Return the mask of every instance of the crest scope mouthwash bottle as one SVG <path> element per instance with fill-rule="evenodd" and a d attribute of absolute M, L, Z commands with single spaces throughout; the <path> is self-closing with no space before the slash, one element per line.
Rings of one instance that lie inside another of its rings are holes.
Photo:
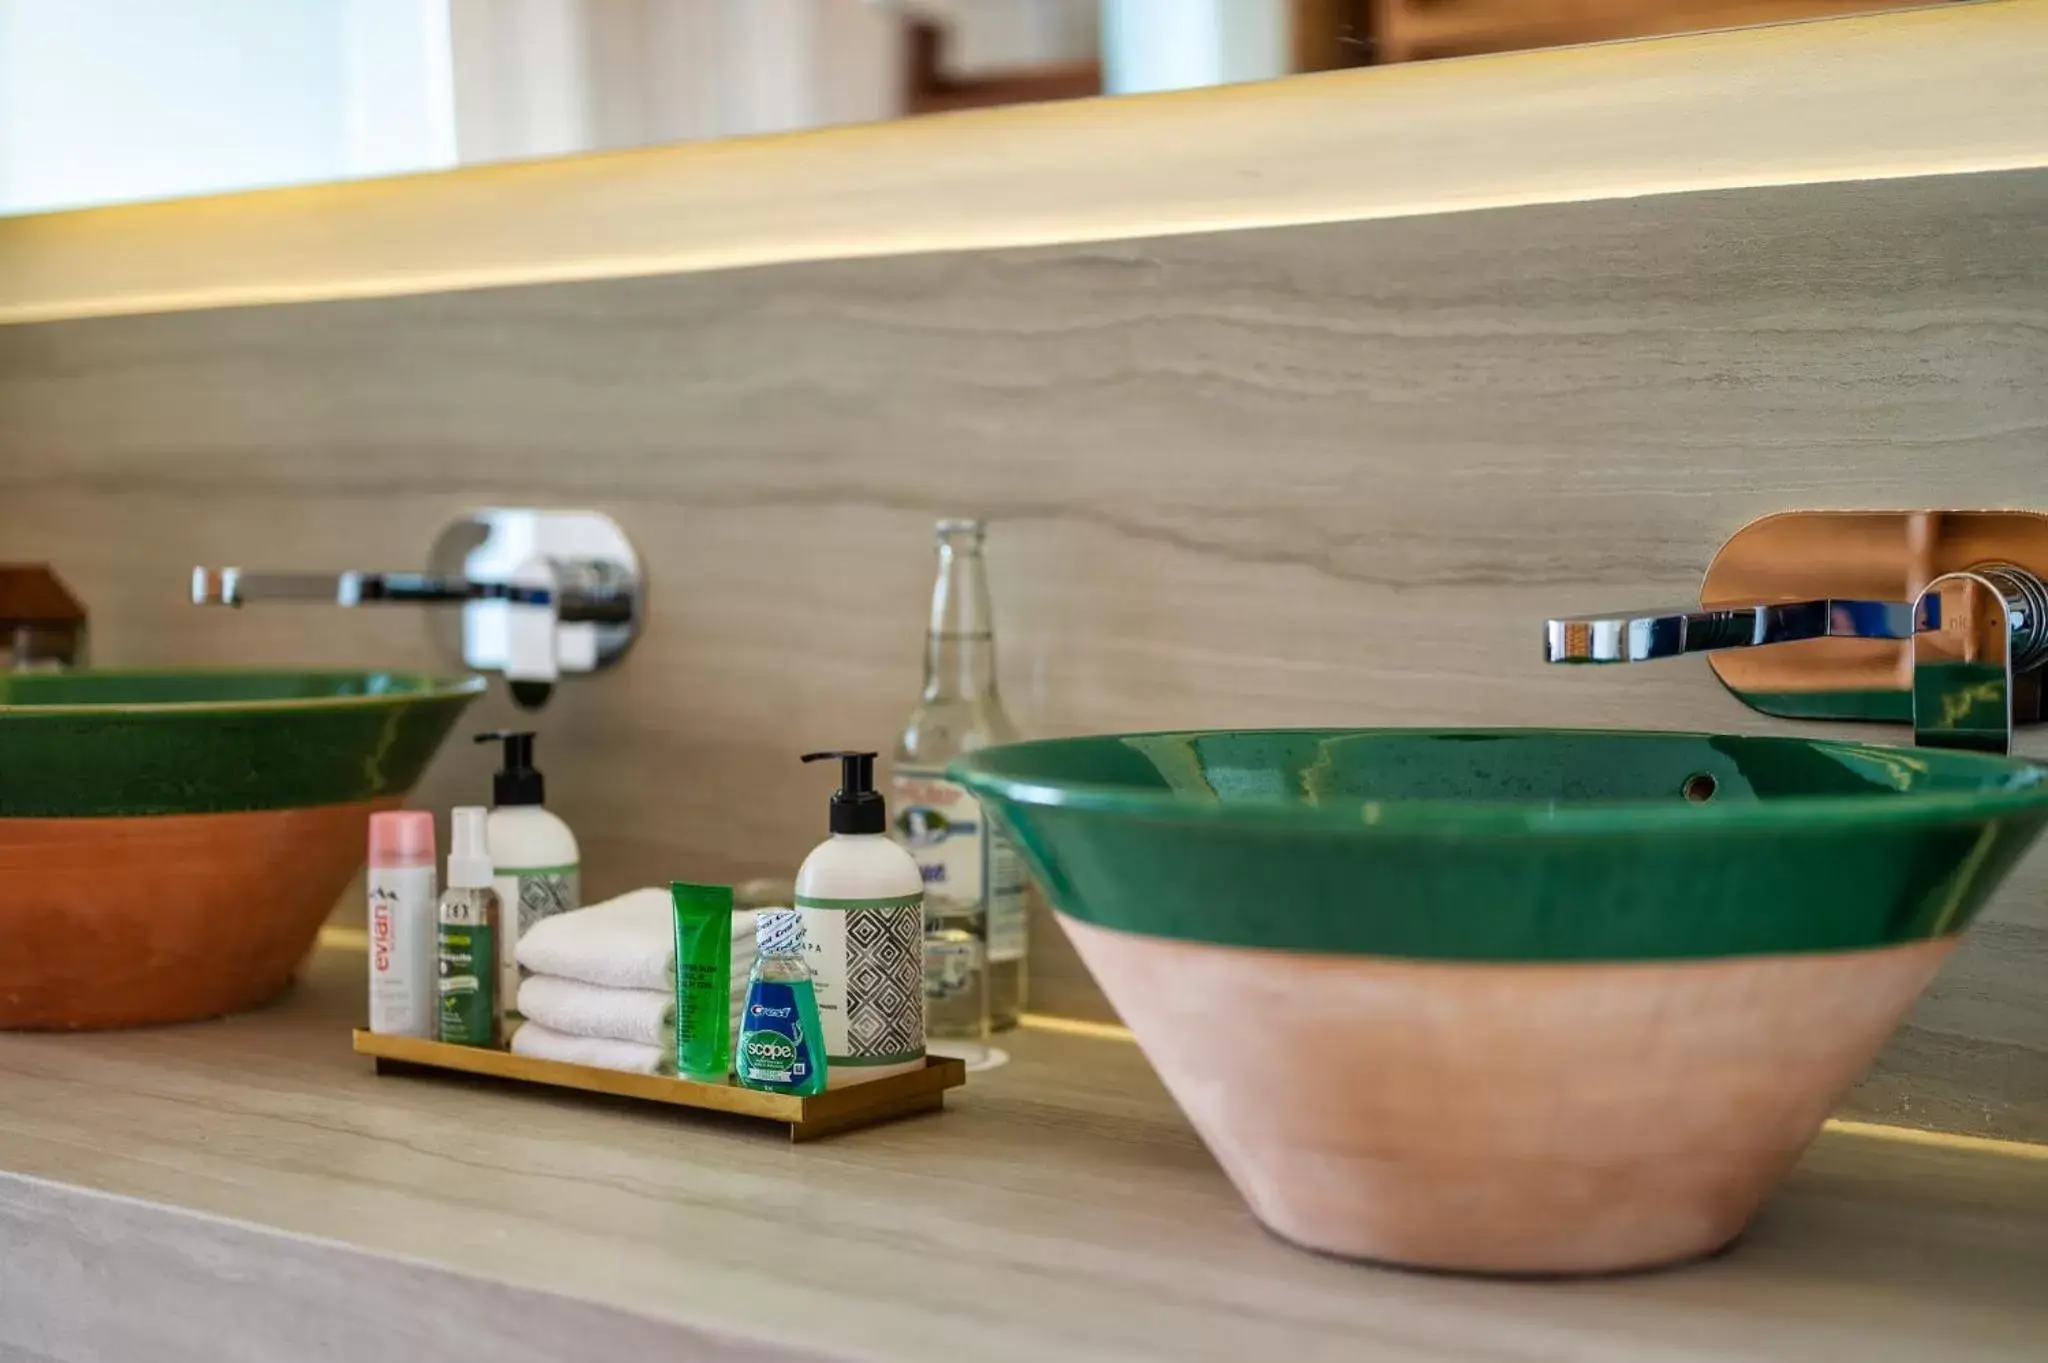
<path fill-rule="evenodd" d="M 811 969 L 805 961 L 802 921 L 797 911 L 779 909 L 762 912 L 758 917 L 756 954 L 741 1018 L 735 1068 L 740 1082 L 749 1088 L 808 1096 L 825 1091 L 827 1079 L 827 1064 Z"/>

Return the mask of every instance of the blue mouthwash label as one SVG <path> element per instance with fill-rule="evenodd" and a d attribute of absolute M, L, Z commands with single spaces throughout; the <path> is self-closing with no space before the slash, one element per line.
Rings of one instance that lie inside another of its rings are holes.
<path fill-rule="evenodd" d="M 753 985 L 742 1018 L 736 1065 L 741 1079 L 757 1084 L 794 1087 L 802 1084 L 814 1072 L 813 1038 L 804 1035 L 794 984 L 762 980 Z"/>

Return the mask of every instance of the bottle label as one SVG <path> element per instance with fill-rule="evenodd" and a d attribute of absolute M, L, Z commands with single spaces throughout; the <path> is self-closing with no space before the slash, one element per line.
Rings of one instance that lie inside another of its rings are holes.
<path fill-rule="evenodd" d="M 924 898 L 922 893 L 892 898 L 835 899 L 796 895 L 795 907 L 802 921 L 807 964 L 811 967 L 828 1068 L 893 1065 L 919 1060 L 924 1054 L 923 972 Z"/>
<path fill-rule="evenodd" d="M 499 967 L 499 986 L 508 1014 L 516 1015 L 518 986 L 526 974 L 517 964 L 516 949 L 522 935 L 542 919 L 580 908 L 580 874 L 577 865 L 528 868 L 500 868 L 493 881 L 503 916 L 503 951 Z"/>
<path fill-rule="evenodd" d="M 932 768 L 898 767 L 893 780 L 894 835 L 919 864 L 928 896 L 975 906 L 985 912 L 986 957 L 991 963 L 1019 960 L 1027 953 L 1025 873 L 1007 837 L 987 820 L 974 796 Z"/>
<path fill-rule="evenodd" d="M 437 1034 L 437 873 L 432 865 L 412 867 L 371 867 L 367 874 L 368 897 L 369 1029 L 374 1033 L 433 1039 Z"/>
<path fill-rule="evenodd" d="M 452 1044 L 493 1047 L 497 1044 L 495 956 L 495 931 L 472 904 L 458 902 L 441 905 L 438 929 L 438 1040 Z"/>
<path fill-rule="evenodd" d="M 804 1034 L 796 985 L 778 981 L 758 981 L 752 985 L 742 1020 L 736 1067 L 741 1078 L 753 1084 L 801 1087 L 815 1070 L 814 1039 Z"/>
<path fill-rule="evenodd" d="M 1025 870 L 1008 836 L 990 823 L 985 834 L 984 862 L 988 883 L 988 958 L 995 962 L 1016 961 L 1024 958 L 1027 951 L 1027 907 Z"/>
<path fill-rule="evenodd" d="M 978 940 L 944 935 L 927 935 L 924 946 L 924 990 L 928 1001 L 943 1002 L 961 996 L 973 988 L 976 976 L 982 968 L 982 945 Z"/>

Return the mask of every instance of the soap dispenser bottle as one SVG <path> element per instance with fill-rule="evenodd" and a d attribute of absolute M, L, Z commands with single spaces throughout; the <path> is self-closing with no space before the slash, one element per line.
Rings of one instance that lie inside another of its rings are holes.
<path fill-rule="evenodd" d="M 503 731 L 475 735 L 476 743 L 502 742 L 503 762 L 493 781 L 493 804 L 487 823 L 488 850 L 495 872 L 494 887 L 502 906 L 503 922 L 500 930 L 499 995 L 506 1014 L 515 1014 L 520 972 L 514 955 L 521 935 L 542 919 L 580 907 L 580 850 L 569 825 L 544 807 L 544 777 L 533 765 L 533 731 Z"/>
<path fill-rule="evenodd" d="M 821 752 L 804 755 L 804 762 L 832 759 L 842 762 L 841 784 L 829 803 L 830 837 L 811 852 L 797 874 L 794 898 L 807 958 L 813 970 L 815 995 L 826 1056 L 827 1087 L 836 1088 L 922 1069 L 925 1062 L 923 966 L 924 880 L 916 860 L 887 835 L 886 801 L 874 786 L 874 752 Z"/>

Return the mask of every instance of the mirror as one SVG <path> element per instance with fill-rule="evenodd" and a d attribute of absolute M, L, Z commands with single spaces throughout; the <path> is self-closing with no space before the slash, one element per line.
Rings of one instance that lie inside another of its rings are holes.
<path fill-rule="evenodd" d="M 1882 8 L 1889 0 L 1062 0 L 0 0 L 0 212 L 17 214 L 323 181 L 423 172 L 494 162 L 932 114 L 965 108 L 1232 83 L 1356 65 L 1402 62 Z"/>

